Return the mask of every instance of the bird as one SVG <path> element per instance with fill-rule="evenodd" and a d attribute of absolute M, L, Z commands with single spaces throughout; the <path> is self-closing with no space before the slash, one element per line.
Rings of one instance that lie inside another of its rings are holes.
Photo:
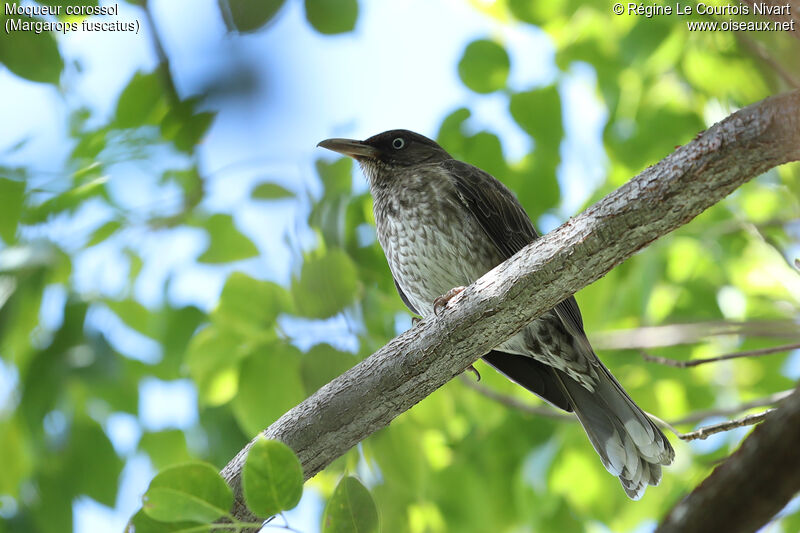
<path fill-rule="evenodd" d="M 399 296 L 410 311 L 425 318 L 439 313 L 454 295 L 540 236 L 514 193 L 488 172 L 454 158 L 436 142 L 411 130 L 389 130 L 363 140 L 332 138 L 320 142 L 318 146 L 356 159 L 366 178 L 372 198 L 377 237 L 385 255 Z M 632 399 L 596 355 L 584 331 L 583 320 L 575 298 L 568 297 L 482 357 L 484 361 L 511 380 L 554 406 L 568 412 L 574 412 L 606 469 L 618 477 L 628 498 L 640 500 L 648 485 L 657 485 L 662 477 L 661 467 L 672 463 L 675 453 L 667 438 Z"/>

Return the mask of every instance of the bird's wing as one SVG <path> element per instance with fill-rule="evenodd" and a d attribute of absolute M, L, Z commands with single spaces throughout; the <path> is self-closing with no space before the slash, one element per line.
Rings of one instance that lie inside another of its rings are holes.
<path fill-rule="evenodd" d="M 507 187 L 487 173 L 476 167 L 460 161 L 451 159 L 441 163 L 444 169 L 451 173 L 454 177 L 453 181 L 461 199 L 503 256 L 508 259 L 539 236 L 527 214 L 515 196 Z M 574 297 L 569 297 L 556 305 L 555 310 L 569 332 L 578 339 L 585 339 L 582 317 Z"/>
<path fill-rule="evenodd" d="M 483 360 L 514 382 L 532 392 L 554 406 L 569 412 L 573 411 L 570 401 L 555 375 L 561 371 L 547 365 L 529 357 L 493 350 L 484 356 Z M 562 373 L 562 379 L 569 379 Z"/>
<path fill-rule="evenodd" d="M 395 277 L 392 277 L 397 291 L 400 297 L 403 302 L 412 313 L 416 314 L 421 316 L 421 313 L 418 312 L 411 303 L 410 301 L 401 288 Z"/>

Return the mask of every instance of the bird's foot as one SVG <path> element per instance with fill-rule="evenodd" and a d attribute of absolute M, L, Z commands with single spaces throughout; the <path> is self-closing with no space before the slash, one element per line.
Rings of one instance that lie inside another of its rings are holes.
<path fill-rule="evenodd" d="M 421 318 L 416 316 L 412 316 L 411 320 L 412 326 L 413 327 L 420 323 L 422 320 Z"/>
<path fill-rule="evenodd" d="M 465 290 L 465 286 L 459 286 L 451 289 L 446 293 L 436 298 L 433 303 L 433 308 L 434 314 L 438 316 L 443 308 L 447 305 L 450 300 Z"/>
<path fill-rule="evenodd" d="M 473 366 L 475 365 L 471 365 L 464 371 L 466 372 L 468 371 L 473 373 L 476 377 L 476 382 L 480 382 L 481 380 L 481 375 L 479 371 Z"/>

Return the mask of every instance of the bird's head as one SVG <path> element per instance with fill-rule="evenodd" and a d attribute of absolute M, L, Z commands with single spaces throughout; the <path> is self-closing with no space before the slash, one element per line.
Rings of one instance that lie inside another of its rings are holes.
<path fill-rule="evenodd" d="M 339 138 L 328 139 L 320 142 L 318 146 L 349 156 L 358 161 L 370 180 L 375 180 L 383 171 L 398 169 L 439 162 L 453 158 L 434 141 L 422 135 L 406 130 L 390 130 L 371 137 L 363 141 Z"/>

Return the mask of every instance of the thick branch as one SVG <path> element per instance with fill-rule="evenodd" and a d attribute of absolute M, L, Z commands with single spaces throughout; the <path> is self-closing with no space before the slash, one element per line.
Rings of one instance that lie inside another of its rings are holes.
<path fill-rule="evenodd" d="M 800 159 L 800 91 L 768 99 L 743 109 L 708 130 L 556 230 L 539 239 L 479 279 L 451 301 L 440 317 L 427 318 L 321 389 L 264 430 L 265 436 L 283 441 L 297 452 L 308 479 L 362 440 L 385 425 L 461 372 L 484 354 L 569 295 L 597 279 L 654 240 L 684 224 L 753 177 L 779 164 Z M 221 472 L 236 493 L 235 516 L 249 519 L 242 502 L 240 473 L 248 448 L 244 448 Z"/>
<path fill-rule="evenodd" d="M 673 508 L 658 529 L 656 533 L 688 533 L 714 531 L 723 531 L 731 533 L 743 533 L 756 531 L 785 506 L 800 489 L 800 392 L 800 386 L 780 407 L 769 413 L 765 420 L 745 439 L 740 448 L 723 463 L 691 493 Z"/>

